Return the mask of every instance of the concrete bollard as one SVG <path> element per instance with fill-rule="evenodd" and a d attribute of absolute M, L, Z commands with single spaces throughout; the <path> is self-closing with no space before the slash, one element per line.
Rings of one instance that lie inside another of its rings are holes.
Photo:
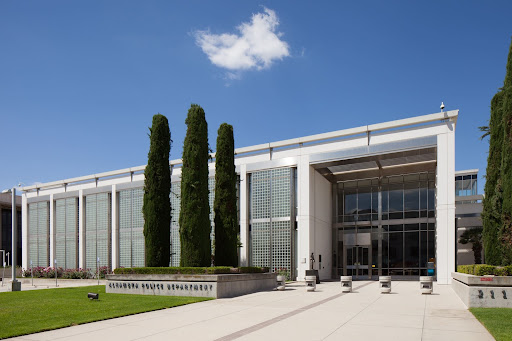
<path fill-rule="evenodd" d="M 340 280 L 342 289 L 342 293 L 343 292 L 347 293 L 352 291 L 352 276 L 340 276 Z"/>
<path fill-rule="evenodd" d="M 431 276 L 420 276 L 420 290 L 421 294 L 432 294 L 433 290 L 433 277 Z"/>
<path fill-rule="evenodd" d="M 307 291 L 315 291 L 316 287 L 316 276 L 306 276 L 305 279 L 306 283 Z"/>
<path fill-rule="evenodd" d="M 380 292 L 383 293 L 390 293 L 391 291 L 391 276 L 380 276 L 379 278 L 379 282 Z"/>
<path fill-rule="evenodd" d="M 285 289 L 285 285 L 286 277 L 284 276 L 278 275 L 277 278 L 277 290 L 282 291 L 286 290 Z"/>

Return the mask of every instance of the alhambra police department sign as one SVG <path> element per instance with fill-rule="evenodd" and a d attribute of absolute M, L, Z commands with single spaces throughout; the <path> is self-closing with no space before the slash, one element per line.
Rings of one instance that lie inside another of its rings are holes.
<path fill-rule="evenodd" d="M 164 281 L 109 281 L 106 285 L 106 292 L 109 293 L 132 294 L 153 295 L 174 296 L 212 297 L 216 297 L 216 291 L 217 283 L 213 282 L 200 282 Z"/>

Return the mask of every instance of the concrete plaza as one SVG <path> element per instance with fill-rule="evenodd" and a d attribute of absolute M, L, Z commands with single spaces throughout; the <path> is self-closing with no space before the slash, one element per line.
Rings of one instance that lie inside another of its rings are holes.
<path fill-rule="evenodd" d="M 16 340 L 231 340 L 429 340 L 494 340 L 490 334 L 468 310 L 448 285 L 434 285 L 434 295 L 420 295 L 418 281 L 393 281 L 391 294 L 379 294 L 379 282 L 359 281 L 354 283 L 353 293 L 342 294 L 339 282 L 329 282 L 318 285 L 316 292 L 307 292 L 303 283 L 293 283 L 284 291 L 261 292 L 234 298 L 215 300 L 76 326 L 14 338 Z"/>

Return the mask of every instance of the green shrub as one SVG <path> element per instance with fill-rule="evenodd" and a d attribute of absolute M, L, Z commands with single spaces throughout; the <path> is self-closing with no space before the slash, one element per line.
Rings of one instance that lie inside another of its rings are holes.
<path fill-rule="evenodd" d="M 475 266 L 474 264 L 472 265 L 459 265 L 457 268 L 457 272 L 462 273 L 474 275 L 475 271 Z"/>
<path fill-rule="evenodd" d="M 475 265 L 475 271 L 474 273 L 476 276 L 493 275 L 496 268 L 496 266 L 489 265 L 483 264 L 479 264 Z"/>
<path fill-rule="evenodd" d="M 508 274 L 506 268 L 502 267 L 497 267 L 494 271 L 494 275 L 499 276 L 507 276 Z"/>
<path fill-rule="evenodd" d="M 504 267 L 506 269 L 508 276 L 512 276 L 512 265 L 509 265 Z"/>
<path fill-rule="evenodd" d="M 240 271 L 240 273 L 264 273 L 269 272 L 269 268 L 263 267 L 239 267 Z"/>
<path fill-rule="evenodd" d="M 140 268 L 119 268 L 114 270 L 114 274 L 226 274 L 230 273 L 230 267 L 142 267 Z"/>

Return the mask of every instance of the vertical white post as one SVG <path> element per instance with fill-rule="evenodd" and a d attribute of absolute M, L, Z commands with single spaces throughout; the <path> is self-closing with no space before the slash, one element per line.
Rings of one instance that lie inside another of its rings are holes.
<path fill-rule="evenodd" d="M 118 267 L 119 261 L 119 241 L 118 234 L 119 230 L 118 223 L 118 195 L 115 183 L 112 187 L 112 193 L 111 197 L 112 201 L 112 207 L 111 228 L 112 230 L 111 237 L 112 252 L 111 256 L 112 262 L 112 271 Z"/>
<path fill-rule="evenodd" d="M 297 280 L 303 280 L 305 275 L 305 270 L 309 269 L 310 265 L 310 256 L 311 252 L 314 252 L 314 239 L 313 220 L 311 214 L 311 209 L 310 205 L 314 205 L 313 200 L 310 200 L 311 189 L 312 183 L 311 179 L 312 175 L 312 170 L 309 164 L 309 156 L 307 155 L 300 156 L 297 168 L 298 206 L 297 218 L 298 220 L 298 246 L 299 254 L 297 255 L 298 259 L 298 269 Z"/>
<path fill-rule="evenodd" d="M 249 248 L 249 235 L 248 204 L 249 200 L 248 193 L 248 182 L 247 169 L 246 164 L 242 164 L 244 165 L 240 165 L 240 182 L 239 186 L 240 206 L 239 208 L 240 212 L 240 239 L 242 246 L 239 250 L 239 262 L 240 266 L 248 266 L 249 254 L 248 256 Z"/>
<path fill-rule="evenodd" d="M 446 133 L 439 134 L 437 138 L 437 163 L 436 186 L 436 262 L 437 284 L 451 284 L 451 272 L 455 271 L 455 254 L 456 250 L 455 229 L 455 133 L 454 135 L 455 125 L 452 121 L 447 122 L 448 129 Z"/>
<path fill-rule="evenodd" d="M 17 254 L 17 237 L 18 232 L 17 225 L 17 218 L 16 195 L 16 189 L 17 188 L 13 187 L 11 193 L 11 201 L 12 207 L 11 211 L 12 215 L 12 237 L 11 254 L 12 260 L 11 258 L 12 274 L 12 282 L 16 282 L 16 276 Z M 13 292 L 14 290 L 14 284 L 13 286 Z"/>
<path fill-rule="evenodd" d="M 50 205 L 49 212 L 50 216 L 49 219 L 50 224 L 49 229 L 49 238 L 50 248 L 49 246 L 50 254 L 50 262 L 49 266 L 50 266 L 54 265 L 54 261 L 56 256 L 56 247 L 55 243 L 56 241 L 55 220 L 55 206 L 54 195 L 50 193 Z"/>
<path fill-rule="evenodd" d="M 83 193 L 83 190 L 79 190 L 78 202 L 79 218 L 79 248 L 78 253 L 79 251 L 79 267 L 85 270 L 86 266 L 86 251 L 85 246 L 86 248 L 85 241 L 85 197 Z"/>
<path fill-rule="evenodd" d="M 22 198 L 22 266 L 24 269 L 28 269 L 29 259 L 29 252 L 28 247 L 29 249 L 28 236 L 28 205 L 26 193 L 23 193 Z"/>

